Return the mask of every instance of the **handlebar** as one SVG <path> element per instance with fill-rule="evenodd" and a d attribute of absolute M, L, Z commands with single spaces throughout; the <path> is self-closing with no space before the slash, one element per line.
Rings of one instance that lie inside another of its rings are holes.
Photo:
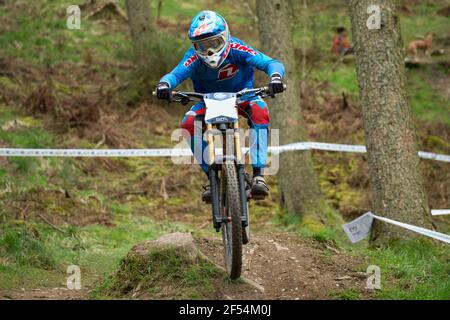
<path fill-rule="evenodd" d="M 170 101 L 179 102 L 185 105 L 186 104 L 191 101 L 196 101 L 191 98 L 201 99 L 200 100 L 204 98 L 206 94 L 199 93 L 195 92 L 190 92 L 172 91 L 172 97 L 174 98 Z M 256 96 L 260 96 L 265 97 L 270 95 L 270 91 L 269 87 L 259 87 L 261 88 L 248 89 L 244 89 L 236 93 L 236 97 L 239 98 L 246 95 L 250 94 L 254 94 Z M 156 96 L 156 91 L 153 91 L 151 95 Z M 284 83 L 284 91 L 286 91 L 287 87 Z"/>

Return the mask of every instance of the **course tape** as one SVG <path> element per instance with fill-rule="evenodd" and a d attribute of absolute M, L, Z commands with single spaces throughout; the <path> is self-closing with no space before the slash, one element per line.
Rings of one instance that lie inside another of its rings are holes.
<path fill-rule="evenodd" d="M 0 148 L 0 156 L 37 157 L 164 157 L 185 156 L 189 156 L 192 154 L 190 149 L 135 149 L 34 149 L 12 148 Z"/>
<path fill-rule="evenodd" d="M 376 219 L 401 227 L 420 234 L 439 240 L 450 244 L 450 235 L 445 234 L 430 230 L 420 227 L 400 222 L 390 219 L 383 217 L 378 216 L 372 213 L 372 216 Z"/>
<path fill-rule="evenodd" d="M 28 157 L 183 157 L 192 155 L 190 149 L 184 148 L 170 148 L 154 149 L 39 149 L 17 148 L 0 148 L 0 156 L 7 157 L 11 156 Z M 315 150 L 360 153 L 367 153 L 366 147 L 362 145 L 353 145 L 315 142 L 299 142 L 281 146 L 275 146 L 269 147 L 269 152 L 275 153 L 304 150 Z M 426 159 L 446 162 L 450 162 L 450 155 L 438 154 L 420 151 L 418 154 L 422 158 Z M 243 148 L 244 152 L 248 152 L 248 148 Z"/>
<path fill-rule="evenodd" d="M 342 226 L 344 230 L 349 238 L 353 243 L 357 242 L 367 237 L 370 232 L 373 220 L 375 219 L 394 225 L 398 226 L 403 228 L 434 239 L 442 241 L 446 243 L 450 244 L 450 235 L 445 234 L 412 225 L 394 220 L 376 215 L 371 212 L 368 212 L 363 215 L 352 221 Z"/>
<path fill-rule="evenodd" d="M 450 209 L 433 209 L 435 210 L 431 210 L 431 214 L 434 216 L 441 215 L 450 215 Z"/>

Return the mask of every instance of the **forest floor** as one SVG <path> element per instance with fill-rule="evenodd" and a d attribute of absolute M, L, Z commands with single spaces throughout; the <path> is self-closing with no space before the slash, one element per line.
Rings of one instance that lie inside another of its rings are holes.
<path fill-rule="evenodd" d="M 249 279 L 258 284 L 257 288 L 242 281 L 230 282 L 222 275 L 211 281 L 211 288 L 203 297 L 210 299 L 226 299 L 230 300 L 241 299 L 328 299 L 332 298 L 350 299 L 355 298 L 368 299 L 374 294 L 373 290 L 366 289 L 367 274 L 363 271 L 367 266 L 367 260 L 360 257 L 351 256 L 335 247 L 332 242 L 328 244 L 297 237 L 289 233 L 279 233 L 263 234 L 257 233 L 249 244 L 244 247 L 243 262 L 243 277 Z M 5 290 L 0 290 L 0 299 L 83 299 L 89 297 L 89 289 L 72 290 L 62 287 L 44 288 Z M 223 265 L 223 249 L 221 240 L 216 238 L 196 238 L 196 244 L 204 255 L 220 266 Z M 174 298 L 173 292 L 158 292 L 157 298 L 164 299 Z M 131 297 L 135 299 L 148 298 L 145 292 L 141 295 L 135 294 Z"/>
<path fill-rule="evenodd" d="M 174 165 L 170 159 L 142 158 L 101 159 L 26 158 L 0 158 L 0 299 L 101 299 L 111 297 L 101 288 L 108 288 L 108 280 L 127 253 L 136 244 L 174 231 L 192 232 L 201 251 L 219 265 L 223 265 L 220 236 L 211 229 L 209 206 L 202 204 L 200 197 L 203 176 L 196 165 Z M 83 29 L 68 31 L 65 26 L 66 3 L 62 1 L 47 2 L 3 1 L 6 10 L 0 10 L 0 29 L 5 36 L 0 38 L 0 147 L 49 148 L 149 148 L 174 147 L 170 137 L 186 110 L 180 106 L 160 104 L 147 94 L 154 87 L 142 83 L 131 60 L 132 50 L 127 26 L 114 15 L 83 21 Z M 181 281 L 188 289 L 176 298 L 322 299 L 448 299 L 450 290 L 449 247 L 422 239 L 383 250 L 367 249 L 367 241 L 351 246 L 339 226 L 330 226 L 314 231 L 304 228 L 298 216 L 280 210 L 276 176 L 267 178 L 272 193 L 267 200 L 250 204 L 253 240 L 245 249 L 243 271 L 245 276 L 266 289 L 261 292 L 243 282 L 229 282 L 222 273 L 208 269 L 190 270 Z M 315 25 L 325 29 L 312 38 L 313 28 L 308 29 L 308 39 L 318 39 L 318 43 L 305 42 L 309 47 L 320 46 L 308 53 L 308 67 L 312 70 L 302 93 L 302 107 L 311 141 L 364 144 L 364 137 L 353 61 L 349 58 L 330 71 L 336 60 L 330 55 L 328 46 L 333 26 L 340 23 L 348 24 L 345 10 L 336 10 L 341 6 L 328 0 L 322 9 L 318 0 Z M 450 112 L 448 105 L 449 71 L 438 64 L 407 70 L 412 104 L 421 150 L 450 154 Z M 315 167 L 327 202 L 348 221 L 371 209 L 366 156 L 335 153 L 313 152 Z M 442 3 L 438 3 L 417 6 L 416 11 L 402 14 L 402 26 L 407 39 L 422 31 L 424 20 L 438 35 L 437 45 L 450 50 L 447 19 L 433 16 Z M 431 208 L 450 208 L 450 171 L 446 163 L 422 161 Z M 179 40 L 189 19 L 204 3 L 198 0 L 178 7 L 177 1 L 164 1 L 162 17 L 158 24 L 165 35 Z M 218 6 L 211 0 L 208 5 L 229 14 L 236 35 L 253 40 L 256 27 L 248 12 L 241 12 L 232 0 Z M 66 288 L 66 267 L 73 264 L 79 265 L 82 272 L 82 291 L 73 291 Z M 378 265 L 382 271 L 382 290 L 365 290 L 368 265 Z M 166 52 L 160 67 L 169 69 L 178 61 L 178 42 L 165 41 L 163 48 Z M 172 298 L 156 283 L 151 292 L 141 295 L 119 295 L 112 298 Z M 434 218 L 437 230 L 449 233 L 450 227 L 447 217 Z M 295 40 L 300 49 L 301 37 L 297 33 Z"/>

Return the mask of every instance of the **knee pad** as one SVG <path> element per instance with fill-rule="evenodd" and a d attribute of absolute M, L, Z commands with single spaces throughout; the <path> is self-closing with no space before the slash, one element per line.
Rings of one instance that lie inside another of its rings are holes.
<path fill-rule="evenodd" d="M 268 125 L 270 122 L 270 117 L 268 108 L 266 103 L 262 100 L 254 100 L 250 102 L 251 114 L 252 120 L 255 124 L 262 125 Z"/>

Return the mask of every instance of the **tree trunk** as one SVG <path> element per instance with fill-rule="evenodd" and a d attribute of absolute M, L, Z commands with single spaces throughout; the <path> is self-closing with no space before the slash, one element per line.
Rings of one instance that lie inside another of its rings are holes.
<path fill-rule="evenodd" d="M 273 58 L 278 59 L 284 63 L 286 70 L 285 82 L 288 88 L 285 93 L 278 95 L 276 99 L 269 101 L 269 105 L 271 109 L 271 120 L 273 129 L 280 129 L 280 145 L 306 140 L 306 132 L 300 106 L 299 81 L 297 75 L 291 29 L 292 25 L 289 1 L 281 0 L 257 0 L 257 12 L 260 36 L 263 51 Z M 282 204 L 291 213 L 301 214 L 305 223 L 311 226 L 316 223 L 322 223 L 328 220 L 331 211 L 325 204 L 314 169 L 310 151 L 294 151 L 280 154 L 280 166 L 278 174 L 278 180 Z"/>
<path fill-rule="evenodd" d="M 158 0 L 157 9 L 157 21 L 160 21 L 161 17 L 162 10 L 163 0 Z"/>
<path fill-rule="evenodd" d="M 125 0 L 126 7 L 132 39 L 135 50 L 136 61 L 140 67 L 145 66 L 148 61 L 148 44 L 151 40 L 155 32 L 154 22 L 151 12 L 150 0 Z"/>
<path fill-rule="evenodd" d="M 403 47 L 400 31 L 399 19 L 395 12 L 395 6 L 392 0 L 380 0 L 376 2 L 381 8 L 381 22 L 378 29 L 369 28 L 366 23 L 373 13 L 367 13 L 369 6 L 375 3 L 371 0 L 348 0 L 355 48 L 356 68 L 360 92 L 365 135 L 368 152 L 370 182 L 374 200 L 374 209 L 376 214 L 427 228 L 432 228 L 431 218 L 419 166 L 419 158 L 414 126 L 407 97 Z M 398 227 L 376 221 L 371 236 L 371 243 L 377 246 L 384 245 L 392 241 L 411 237 L 414 234 Z"/>

